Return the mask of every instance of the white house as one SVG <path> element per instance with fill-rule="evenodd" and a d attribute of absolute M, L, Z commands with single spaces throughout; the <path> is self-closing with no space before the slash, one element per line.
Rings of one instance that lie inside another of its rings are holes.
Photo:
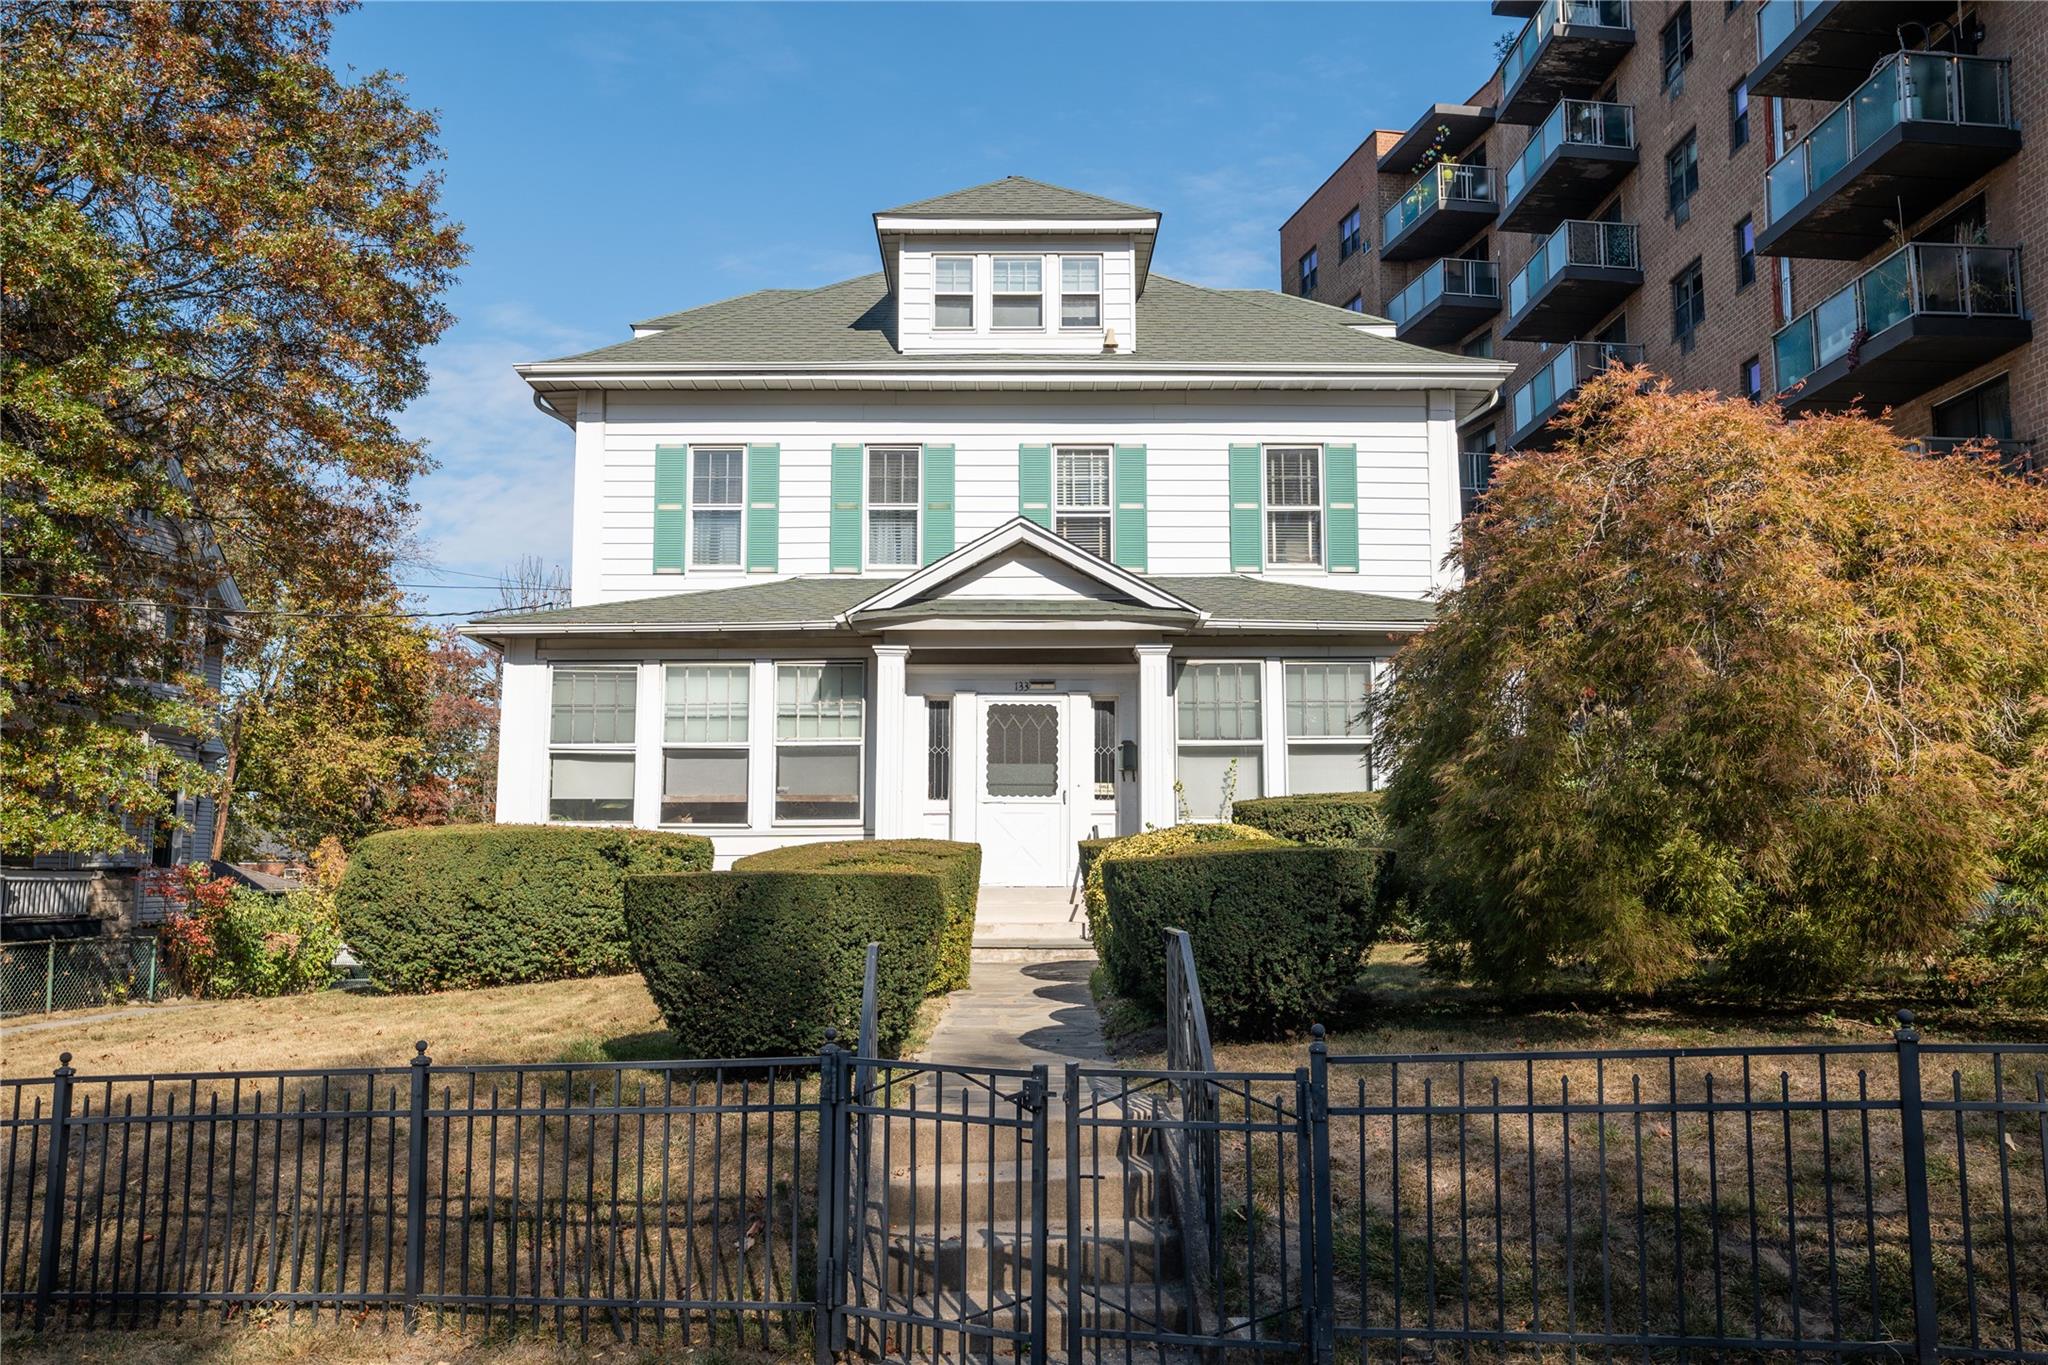
<path fill-rule="evenodd" d="M 1363 788 L 1370 780 L 1360 714 L 1376 668 L 1428 618 L 1459 517 L 1456 425 L 1494 397 L 1510 367 L 1395 342 L 1385 321 L 1266 291 L 1204 288 L 1151 273 L 1158 213 L 1017 177 L 875 214 L 881 272 L 818 289 L 769 289 L 636 323 L 632 341 L 519 369 L 542 407 L 576 431 L 571 606 L 477 622 L 470 632 L 505 651 L 498 819 L 628 823 L 711 835 L 720 861 L 777 844 L 825 838 L 928 836 L 980 841 L 991 884 L 1064 884 L 1080 838 L 1174 823 L 1177 781 L 1193 818 L 1214 818 L 1225 797 Z"/>

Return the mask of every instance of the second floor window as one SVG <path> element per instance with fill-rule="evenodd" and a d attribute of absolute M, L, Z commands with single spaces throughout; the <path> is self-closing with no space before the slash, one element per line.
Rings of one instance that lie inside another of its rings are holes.
<path fill-rule="evenodd" d="M 918 561 L 919 447 L 873 447 L 868 450 L 868 562 L 873 567 L 914 567 Z"/>
<path fill-rule="evenodd" d="M 1093 328 L 1101 326 L 1101 258 L 1091 256 L 1061 258 L 1061 326 L 1069 328 Z"/>
<path fill-rule="evenodd" d="M 1698 151 L 1696 133 L 1690 132 L 1667 156 L 1667 183 L 1670 212 L 1676 221 L 1682 223 L 1688 220 L 1691 200 L 1699 187 Z"/>
<path fill-rule="evenodd" d="M 1683 74 L 1694 55 L 1692 22 L 1689 4 L 1682 4 L 1662 29 L 1662 84 L 1674 94 L 1683 89 Z"/>
<path fill-rule="evenodd" d="M 992 319 L 994 327 L 1014 329 L 1038 328 L 1043 326 L 1042 259 L 1037 257 L 999 257 L 993 259 L 992 294 Z"/>
<path fill-rule="evenodd" d="M 1057 534 L 1100 558 L 1109 558 L 1111 550 L 1111 454 L 1108 448 L 1075 448 L 1056 451 L 1054 527 Z"/>
<path fill-rule="evenodd" d="M 738 447 L 692 447 L 690 563 L 697 567 L 738 567 L 742 562 L 741 551 L 744 475 L 744 451 Z"/>
<path fill-rule="evenodd" d="M 1363 250 L 1360 210 L 1354 208 L 1340 220 L 1339 231 L 1340 261 Z"/>
<path fill-rule="evenodd" d="M 1754 224 L 1752 217 L 1745 217 L 1735 227 L 1735 248 L 1738 270 L 1738 291 L 1754 283 L 1756 276 L 1756 249 Z"/>
<path fill-rule="evenodd" d="M 974 328 L 974 279 L 973 258 L 964 256 L 942 256 L 935 259 L 934 327 L 947 330 L 970 329 Z"/>
<path fill-rule="evenodd" d="M 1316 289 L 1317 283 L 1319 258 L 1316 248 L 1312 248 L 1299 258 L 1300 292 L 1303 296 L 1312 295 Z"/>
<path fill-rule="evenodd" d="M 1319 446 L 1301 447 L 1269 447 L 1265 452 L 1266 558 L 1268 565 L 1286 567 L 1320 567 L 1323 555 L 1322 499 Z"/>
<path fill-rule="evenodd" d="M 1703 268 L 1700 259 L 1696 259 L 1672 281 L 1671 288 L 1673 315 L 1673 336 L 1683 350 L 1690 350 L 1698 327 L 1705 319 Z"/>

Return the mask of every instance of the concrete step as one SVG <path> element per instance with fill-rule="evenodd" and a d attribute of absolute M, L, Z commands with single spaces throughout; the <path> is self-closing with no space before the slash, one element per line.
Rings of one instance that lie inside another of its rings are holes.
<path fill-rule="evenodd" d="M 1094 946 L 1038 942 L 1028 943 L 993 942 L 973 944 L 970 956 L 971 962 L 992 964 L 1096 961 L 1097 955 Z"/>
<path fill-rule="evenodd" d="M 1086 941 L 1086 925 L 1078 921 L 1046 920 L 1019 920 L 992 923 L 984 920 L 976 923 L 973 937 L 975 941 L 1022 940 Z"/>
<path fill-rule="evenodd" d="M 886 1194 L 870 1190 L 869 1201 L 885 1200 L 890 1230 L 922 1227 L 936 1235 L 988 1225 L 991 1221 L 1029 1218 L 1032 1205 L 1032 1170 L 1028 1157 L 1022 1163 L 1009 1160 L 928 1161 L 913 1169 L 898 1158 L 896 1169 L 889 1173 Z M 1077 1175 L 1083 1219 L 1169 1217 L 1164 1165 L 1149 1157 L 1137 1156 L 1093 1164 L 1085 1157 Z M 1049 1218 L 1067 1207 L 1069 1170 L 1062 1154 L 1047 1161 L 1046 1206 Z"/>
<path fill-rule="evenodd" d="M 884 1242 L 877 1227 L 871 1230 L 876 1250 L 869 1252 L 883 1261 L 883 1280 L 894 1294 L 905 1295 L 947 1290 L 1018 1292 L 1029 1283 L 1033 1242 L 1029 1230 L 1004 1226 L 961 1235 L 919 1236 L 895 1232 Z M 1109 1219 L 1085 1223 L 1081 1235 L 1073 1237 L 1064 1221 L 1049 1222 L 1044 1252 L 1048 1284 L 1064 1295 L 1069 1263 L 1079 1264 L 1085 1285 L 1137 1285 L 1160 1281 L 1178 1282 L 1184 1271 L 1179 1232 L 1171 1221 L 1159 1219 Z"/>

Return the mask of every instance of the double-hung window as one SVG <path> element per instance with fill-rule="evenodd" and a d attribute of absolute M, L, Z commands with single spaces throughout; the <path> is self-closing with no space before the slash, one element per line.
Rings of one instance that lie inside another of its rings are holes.
<path fill-rule="evenodd" d="M 1752 356 L 1743 363 L 1741 369 L 1741 389 L 1744 398 L 1753 403 L 1763 401 L 1763 374 L 1760 356 Z"/>
<path fill-rule="evenodd" d="M 1729 90 L 1729 143 L 1731 155 L 1746 145 L 1750 137 L 1749 110 L 1750 100 L 1746 79 L 1735 83 Z"/>
<path fill-rule="evenodd" d="M 1756 235 L 1752 217 L 1746 216 L 1735 226 L 1735 252 L 1737 261 L 1738 291 L 1755 282 L 1757 269 Z"/>
<path fill-rule="evenodd" d="M 1175 689 L 1178 724 L 1178 782 L 1181 800 L 1191 818 L 1198 820 L 1228 820 L 1230 802 L 1262 795 L 1261 662 L 1251 660 L 1187 664 Z"/>
<path fill-rule="evenodd" d="M 1100 558 L 1108 559 L 1111 552 L 1111 451 L 1106 447 L 1060 448 L 1056 453 L 1054 527 L 1057 534 Z"/>
<path fill-rule="evenodd" d="M 1323 563 L 1323 523 L 1320 446 L 1281 446 L 1264 450 L 1265 474 L 1266 563 L 1278 567 L 1316 567 Z"/>
<path fill-rule="evenodd" d="M 1698 327 L 1705 321 L 1704 286 L 1702 262 L 1697 259 L 1672 280 L 1671 291 L 1673 314 L 1673 337 L 1684 351 L 1691 351 Z"/>
<path fill-rule="evenodd" d="M 637 670 L 630 666 L 557 667 L 552 670 L 551 685 L 549 820 L 583 822 L 631 822 L 634 811 L 634 755 Z"/>
<path fill-rule="evenodd" d="M 748 707 L 750 668 L 747 664 L 669 664 L 665 676 L 663 737 L 664 755 L 660 822 L 665 825 L 682 824 L 745 825 L 748 817 Z"/>
<path fill-rule="evenodd" d="M 919 447 L 913 446 L 871 447 L 868 451 L 868 563 L 875 567 L 909 567 L 918 564 Z"/>
<path fill-rule="evenodd" d="M 1042 258 L 1034 256 L 1022 257 L 996 256 L 992 263 L 992 322 L 996 329 L 1034 329 L 1043 327 L 1043 307 Z"/>
<path fill-rule="evenodd" d="M 1667 189 L 1669 209 L 1675 221 L 1681 224 L 1689 220 L 1691 198 L 1698 192 L 1700 181 L 1696 132 L 1688 132 L 1684 139 L 1667 154 Z"/>
<path fill-rule="evenodd" d="M 778 665 L 776 684 L 775 820 L 785 822 L 858 822 L 862 813 L 862 770 L 864 707 L 864 667 L 859 663 L 806 663 Z"/>
<path fill-rule="evenodd" d="M 1299 293 L 1305 297 L 1311 296 L 1316 291 L 1319 273 L 1319 256 L 1317 248 L 1312 248 L 1299 258 Z"/>
<path fill-rule="evenodd" d="M 1371 664 L 1364 661 L 1286 664 L 1285 691 L 1288 789 L 1291 794 L 1369 790 L 1375 786 L 1370 747 Z"/>
<path fill-rule="evenodd" d="M 974 259 L 970 256 L 939 256 L 934 259 L 934 328 L 944 330 L 970 330 L 975 326 L 974 311 Z"/>
<path fill-rule="evenodd" d="M 1674 95 L 1683 90 L 1683 73 L 1694 57 L 1693 29 L 1689 2 L 1680 6 L 1661 32 L 1662 56 L 1662 85 Z"/>
<path fill-rule="evenodd" d="M 744 490 L 744 450 L 738 447 L 693 447 L 691 451 L 691 562 L 694 567 L 740 567 Z"/>
<path fill-rule="evenodd" d="M 1060 325 L 1064 328 L 1095 328 L 1101 326 L 1101 258 L 1093 256 L 1069 256 L 1061 258 L 1061 306 Z"/>
<path fill-rule="evenodd" d="M 1342 217 L 1339 227 L 1340 262 L 1363 250 L 1360 209 L 1353 208 Z"/>

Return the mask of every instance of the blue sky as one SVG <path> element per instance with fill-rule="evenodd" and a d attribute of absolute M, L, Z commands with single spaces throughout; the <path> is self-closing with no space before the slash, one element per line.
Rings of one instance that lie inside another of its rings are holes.
<path fill-rule="evenodd" d="M 626 339 L 631 320 L 763 287 L 818 285 L 876 269 L 873 210 L 1015 173 L 1157 207 L 1164 215 L 1155 269 L 1209 285 L 1274 287 L 1280 223 L 1374 127 L 1406 128 L 1429 102 L 1463 100 L 1490 71 L 1493 37 L 1511 27 L 1478 1 L 1368 4 L 748 5 L 386 3 L 341 17 L 332 49 L 337 65 L 401 73 L 415 102 L 441 115 L 448 212 L 464 225 L 473 256 L 450 300 L 459 320 L 432 354 L 433 389 L 402 418 L 407 433 L 426 438 L 441 467 L 419 484 L 421 557 L 404 578 L 474 583 L 527 553 L 567 565 L 572 443 L 568 429 L 536 412 L 510 366 Z M 491 593 L 450 587 L 421 594 L 437 610 L 496 605 Z"/>

